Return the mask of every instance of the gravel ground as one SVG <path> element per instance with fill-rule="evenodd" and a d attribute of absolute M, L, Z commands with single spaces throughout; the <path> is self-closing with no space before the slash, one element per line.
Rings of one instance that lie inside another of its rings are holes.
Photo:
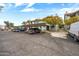
<path fill-rule="evenodd" d="M 54 36 L 50 37 L 52 36 L 46 33 L 35 34 L 31 35 L 24 33 L 9 32 L 1 32 L 0 30 L 0 55 L 3 56 L 79 56 L 79 43 L 75 42 L 71 40 L 69 40 L 66 38 L 52 37 Z"/>

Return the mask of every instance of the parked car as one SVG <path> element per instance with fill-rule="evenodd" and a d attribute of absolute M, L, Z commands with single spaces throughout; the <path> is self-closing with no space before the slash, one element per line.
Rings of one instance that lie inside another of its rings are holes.
<path fill-rule="evenodd" d="M 30 28 L 26 30 L 27 33 L 32 34 L 36 33 L 40 33 L 42 31 L 38 28 Z"/>
<path fill-rule="evenodd" d="M 16 32 L 20 32 L 20 30 L 18 29 L 14 29 L 11 31 Z"/>
<path fill-rule="evenodd" d="M 78 42 L 79 40 L 79 22 L 78 22 L 71 24 L 69 32 L 68 30 L 68 35 L 73 38 L 73 40 Z"/>
<path fill-rule="evenodd" d="M 23 28 L 15 28 L 11 30 L 14 32 L 24 32 L 26 30 Z"/>
<path fill-rule="evenodd" d="M 24 32 L 25 31 L 25 27 L 20 27 L 22 28 L 17 28 L 21 31 L 19 32 Z"/>

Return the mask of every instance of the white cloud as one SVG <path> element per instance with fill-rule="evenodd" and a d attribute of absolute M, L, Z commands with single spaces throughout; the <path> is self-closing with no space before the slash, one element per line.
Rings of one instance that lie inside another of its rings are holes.
<path fill-rule="evenodd" d="M 66 11 L 69 13 L 75 12 L 75 11 L 79 10 L 79 6 L 78 8 L 79 4 L 72 4 L 70 8 L 69 7 L 67 8 L 55 9 L 54 8 L 50 10 L 49 9 L 47 13 L 51 15 L 56 15 L 57 13 L 60 17 L 64 18 L 64 13 L 65 15 Z"/>
<path fill-rule="evenodd" d="M 32 7 L 35 3 L 29 3 L 27 7 L 28 9 L 28 7 Z"/>
<path fill-rule="evenodd" d="M 4 3 L 0 3 L 0 6 L 5 6 L 5 4 Z"/>
<path fill-rule="evenodd" d="M 23 12 L 29 12 L 40 11 L 34 8 L 29 8 L 31 7 L 36 3 L 31 2 L 33 3 L 16 3 L 16 6 L 19 6 L 23 4 L 28 4 L 24 10 L 21 11 Z"/>
<path fill-rule="evenodd" d="M 59 12 L 64 13 L 67 11 L 69 13 L 75 12 L 75 11 L 79 10 L 79 8 L 63 8 L 59 10 Z"/>
<path fill-rule="evenodd" d="M 26 9 L 22 10 L 22 12 L 39 12 L 40 10 L 39 9 L 31 8 L 24 8 Z"/>
<path fill-rule="evenodd" d="M 40 13 L 46 13 L 52 15 L 56 15 L 56 12 L 60 17 L 64 17 L 64 15 L 66 12 L 67 11 L 69 13 L 79 10 L 79 6 L 78 8 L 79 4 L 68 4 L 72 7 L 68 8 L 70 7 L 66 8 L 58 9 L 54 9 L 54 8 L 50 10 L 51 9 L 47 10 L 41 10 L 33 8 L 27 8 L 21 11 L 28 12 L 35 12 L 36 10 L 36 12 L 40 11 Z M 64 4 L 61 5 L 64 6 Z"/>
<path fill-rule="evenodd" d="M 24 4 L 22 3 L 15 3 L 16 5 L 14 6 L 18 6 Z"/>
<path fill-rule="evenodd" d="M 27 8 L 31 7 L 36 3 L 31 2 L 33 3 L 15 3 L 16 5 L 14 6 L 19 6 L 23 4 L 28 4 L 27 7 Z"/>
<path fill-rule="evenodd" d="M 68 5 L 72 6 L 69 8 L 68 6 L 68 8 L 56 9 L 56 11 L 54 11 L 54 13 L 56 13 L 63 18 L 64 18 L 64 13 L 65 15 L 66 11 L 69 13 L 75 12 L 75 11 L 79 10 L 79 6 L 78 8 L 79 4 L 78 3 L 72 4 L 71 3 Z M 52 12 L 52 13 L 53 13 L 53 12 Z"/>
<path fill-rule="evenodd" d="M 60 5 L 65 6 L 65 4 L 63 3 Z"/>
<path fill-rule="evenodd" d="M 77 0 L 2 0 L 4 1 L 0 0 L 0 3 L 28 3 L 32 2 L 39 3 L 79 3 L 79 1 Z"/>

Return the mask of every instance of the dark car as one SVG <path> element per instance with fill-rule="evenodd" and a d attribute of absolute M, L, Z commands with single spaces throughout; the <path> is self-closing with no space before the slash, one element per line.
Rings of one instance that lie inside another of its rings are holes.
<path fill-rule="evenodd" d="M 39 33 L 42 31 L 38 28 L 29 28 L 29 30 L 28 28 L 26 32 L 30 34 Z"/>
<path fill-rule="evenodd" d="M 23 28 L 15 28 L 11 30 L 14 32 L 24 32 L 26 30 Z"/>

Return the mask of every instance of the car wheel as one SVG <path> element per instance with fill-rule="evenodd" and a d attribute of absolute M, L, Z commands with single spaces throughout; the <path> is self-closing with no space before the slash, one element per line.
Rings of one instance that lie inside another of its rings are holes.
<path fill-rule="evenodd" d="M 75 40 L 73 41 L 79 42 L 79 41 L 75 35 L 73 39 Z"/>

